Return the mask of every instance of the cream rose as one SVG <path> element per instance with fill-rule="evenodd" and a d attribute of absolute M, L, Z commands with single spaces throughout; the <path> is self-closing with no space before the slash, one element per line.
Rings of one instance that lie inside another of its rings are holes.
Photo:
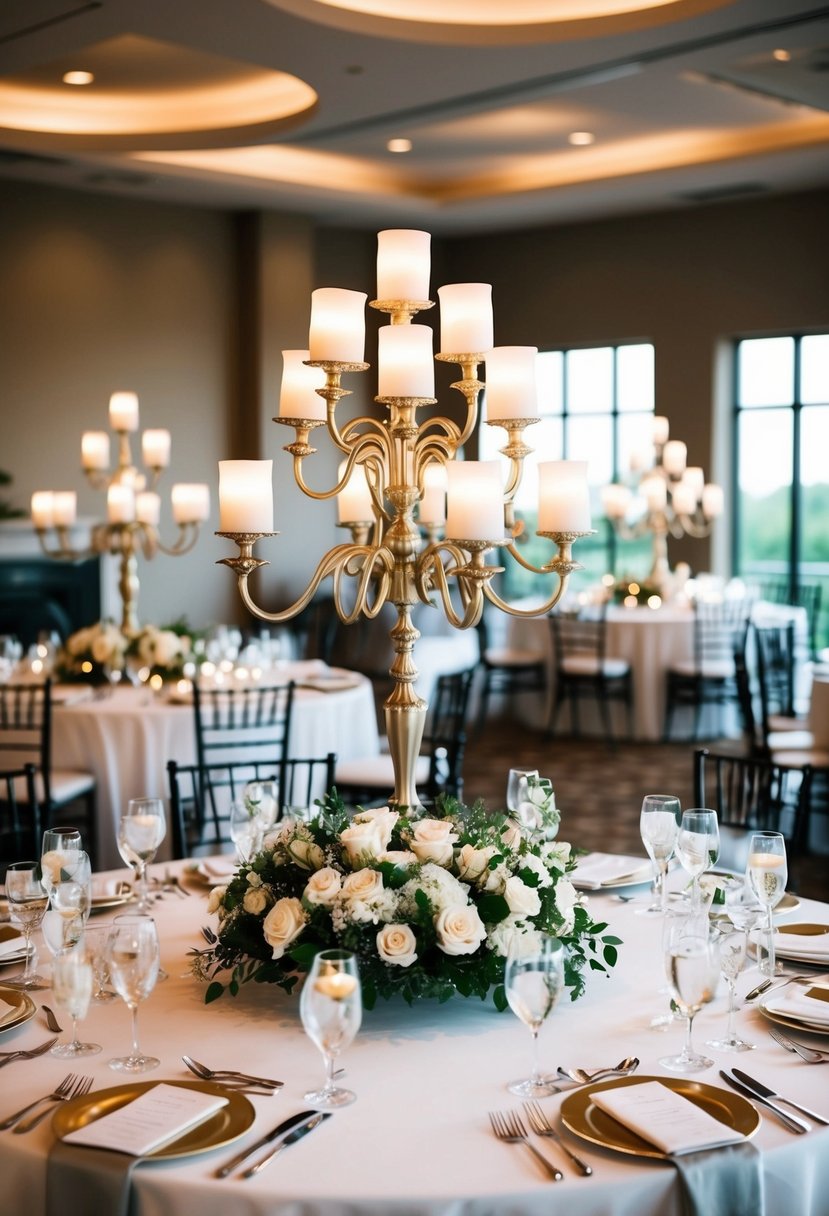
<path fill-rule="evenodd" d="M 417 959 L 416 946 L 416 938 L 411 928 L 404 924 L 387 924 L 380 929 L 376 937 L 376 943 L 379 956 L 385 962 L 396 966 L 407 967 L 413 964 Z"/>
<path fill-rule="evenodd" d="M 471 905 L 464 906 L 453 905 L 440 912 L 435 921 L 435 927 L 438 945 L 443 952 L 452 956 L 473 954 L 486 937 L 486 930 L 475 907 Z"/>
<path fill-rule="evenodd" d="M 263 934 L 266 941 L 272 949 L 272 957 L 275 961 L 283 956 L 287 947 L 301 934 L 306 922 L 306 916 L 299 899 L 292 897 L 285 897 L 276 902 L 263 921 Z"/>
<path fill-rule="evenodd" d="M 343 881 L 342 888 L 344 896 L 356 900 L 367 901 L 382 895 L 384 889 L 382 875 L 374 870 L 366 868 L 347 875 Z"/>
<path fill-rule="evenodd" d="M 380 855 L 378 861 L 391 863 L 397 867 L 405 868 L 418 862 L 414 853 L 409 850 L 387 850 Z"/>
<path fill-rule="evenodd" d="M 317 871 L 310 877 L 303 893 L 303 901 L 312 904 L 327 906 L 333 902 L 341 890 L 342 880 L 339 872 L 331 867 L 323 867 Z"/>
<path fill-rule="evenodd" d="M 227 889 L 226 885 L 212 887 L 208 897 L 207 908 L 207 912 L 211 914 L 219 911 Z"/>
<path fill-rule="evenodd" d="M 353 824 L 369 823 L 373 825 L 377 832 L 377 838 L 383 851 L 387 848 L 391 838 L 395 824 L 399 818 L 399 813 L 391 810 L 387 807 L 381 808 L 371 808 L 359 811 L 354 815 Z"/>
<path fill-rule="evenodd" d="M 312 871 L 319 870 L 324 864 L 324 854 L 322 849 L 312 841 L 301 836 L 297 836 L 288 842 L 287 849 L 291 860 L 301 869 Z"/>
<path fill-rule="evenodd" d="M 366 861 L 375 859 L 384 852 L 386 846 L 383 837 L 382 829 L 372 821 L 354 822 L 340 833 L 340 840 L 350 865 L 355 868 Z"/>
<path fill-rule="evenodd" d="M 453 857 L 453 844 L 458 840 L 451 823 L 433 819 L 422 819 L 414 824 L 410 844 L 411 850 L 421 862 L 432 862 L 443 867 L 451 865 Z"/>
<path fill-rule="evenodd" d="M 42 872 L 47 874 L 52 883 L 57 884 L 60 880 L 61 871 L 67 859 L 66 855 L 56 850 L 51 850 L 43 854 L 41 858 L 41 868 Z"/>
<path fill-rule="evenodd" d="M 537 890 L 527 885 L 518 877 L 514 875 L 507 879 L 503 893 L 511 913 L 524 917 L 537 915 L 541 909 L 540 899 Z"/>
<path fill-rule="evenodd" d="M 456 864 L 459 878 L 466 882 L 477 882 L 489 872 L 489 865 L 491 858 L 497 854 L 496 846 L 487 846 L 482 849 L 476 849 L 472 844 L 466 844 L 460 850 L 456 860 Z"/>
<path fill-rule="evenodd" d="M 253 915 L 259 915 L 264 912 L 270 902 L 267 892 L 261 887 L 251 887 L 246 892 L 243 899 L 243 907 L 245 911 Z"/>
<path fill-rule="evenodd" d="M 512 850 L 517 850 L 522 842 L 523 836 L 520 826 L 514 819 L 508 818 L 502 829 L 500 834 L 505 846 Z"/>

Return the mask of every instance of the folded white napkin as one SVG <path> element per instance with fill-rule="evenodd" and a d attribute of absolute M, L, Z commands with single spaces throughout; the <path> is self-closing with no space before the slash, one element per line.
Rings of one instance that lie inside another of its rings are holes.
<path fill-rule="evenodd" d="M 13 933 L 0 942 L 0 958 L 10 955 L 17 955 L 22 953 L 25 948 L 25 940 L 22 934 L 18 933 Z"/>
<path fill-rule="evenodd" d="M 186 1131 L 208 1118 L 228 1102 L 228 1098 L 181 1086 L 160 1083 L 113 1112 L 65 1135 L 63 1142 L 110 1149 L 134 1156 L 143 1156 L 176 1139 Z"/>
<path fill-rule="evenodd" d="M 111 898 L 121 895 L 124 891 L 125 887 L 129 885 L 123 877 L 119 878 L 99 878 L 93 877 L 92 884 L 92 900 L 100 899 Z"/>
<path fill-rule="evenodd" d="M 775 939 L 775 949 L 781 954 L 805 960 L 812 960 L 820 962 L 829 962 L 829 932 L 821 935 L 817 934 L 797 933 L 797 926 L 782 926 L 776 930 Z"/>
<path fill-rule="evenodd" d="M 0 1027 L 12 1020 L 18 1015 L 20 1011 L 19 1006 L 10 1004 L 0 997 Z"/>
<path fill-rule="evenodd" d="M 803 1019 L 816 1024 L 829 1027 L 829 985 L 814 984 L 809 987 L 786 985 L 768 996 L 763 1007 L 772 1012 L 796 1019 Z"/>
<path fill-rule="evenodd" d="M 695 1104 L 657 1080 L 595 1091 L 591 1096 L 592 1102 L 621 1123 L 670 1156 L 731 1144 L 744 1140 L 742 1134 L 727 1127 Z"/>
<path fill-rule="evenodd" d="M 223 856 L 204 859 L 199 864 L 199 870 L 210 879 L 224 880 L 233 876 L 238 868 L 238 862 L 236 858 L 231 856 Z"/>
<path fill-rule="evenodd" d="M 623 882 L 648 881 L 652 873 L 651 865 L 640 857 L 608 854 L 593 852 L 578 859 L 577 867 L 570 877 L 574 887 L 586 889 L 598 889 L 605 886 L 610 886 Z"/>

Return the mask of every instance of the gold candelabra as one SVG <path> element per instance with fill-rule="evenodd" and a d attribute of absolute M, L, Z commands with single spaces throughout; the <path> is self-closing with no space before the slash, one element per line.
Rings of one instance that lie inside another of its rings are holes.
<path fill-rule="evenodd" d="M 139 632 L 137 609 L 139 593 L 138 554 L 149 560 L 159 552 L 176 557 L 188 552 L 195 546 L 200 524 L 209 517 L 209 490 L 207 484 L 179 484 L 172 486 L 172 510 L 179 532 L 172 546 L 163 544 L 158 530 L 161 501 L 155 489 L 170 458 L 170 433 L 165 430 L 146 430 L 142 436 L 142 453 L 146 474 L 134 466 L 129 435 L 138 429 L 138 399 L 134 393 L 120 392 L 111 396 L 108 415 L 118 443 L 117 467 L 110 472 L 110 439 L 107 432 L 85 432 L 82 438 L 82 464 L 85 477 L 93 488 L 107 492 L 107 521 L 92 525 L 88 546 L 74 547 L 69 534 L 77 519 L 77 494 L 73 491 L 38 491 L 32 496 L 31 515 L 44 555 L 56 560 L 75 561 L 107 553 L 119 559 L 118 588 L 122 605 L 121 629 L 127 636 Z"/>
<path fill-rule="evenodd" d="M 416 313 L 432 306 L 428 299 L 428 251 L 424 273 L 423 233 L 397 231 L 379 234 L 378 297 L 370 306 L 389 315 L 390 325 L 380 330 L 378 403 L 387 411 L 383 420 L 363 415 L 339 426 L 336 405 L 349 391 L 342 386 L 342 376 L 365 371 L 360 338 L 349 351 L 337 342 L 344 317 L 327 324 L 322 291 L 312 294 L 310 352 L 287 352 L 278 423 L 295 429 L 295 440 L 283 447 L 292 457 L 294 477 L 305 495 L 317 501 L 339 497 L 340 523 L 351 531 L 351 543 L 338 544 L 322 557 L 304 592 L 284 611 L 267 612 L 254 603 L 248 577 L 265 562 L 254 555 L 255 542 L 272 535 L 271 461 L 220 463 L 221 535 L 237 543 L 239 555 L 220 560 L 235 572 L 242 601 L 252 614 L 265 622 L 285 622 L 304 610 L 325 578 L 332 577 L 335 610 L 344 624 L 375 617 L 387 602 L 396 607 L 397 619 L 389 633 L 395 656 L 389 671 L 395 685 L 383 706 L 396 784 L 390 801 L 399 806 L 420 806 L 414 776 L 428 705 L 417 693 L 414 649 L 419 633 L 411 618 L 414 605 L 439 602 L 451 626 L 463 630 L 478 624 L 486 601 L 512 616 L 546 614 L 562 596 L 571 572 L 582 567 L 572 557 L 573 542 L 591 533 L 585 468 L 558 461 L 558 476 L 543 485 L 538 534 L 549 539 L 557 551 L 544 566 L 533 566 L 519 553 L 515 541 L 523 525 L 514 518 L 514 498 L 530 448 L 523 440 L 525 428 L 537 421 L 533 364 L 522 388 L 513 382 L 500 407 L 494 381 L 490 381 L 488 423 L 506 429 L 509 467 L 505 486 L 496 466 L 455 460 L 476 427 L 482 383 L 477 377 L 480 363 L 497 363 L 498 348 L 492 350 L 491 317 L 472 317 L 465 331 L 453 326 L 451 291 L 470 285 L 441 288 L 441 346 L 460 333 L 481 339 L 472 352 L 436 354 L 435 359 L 460 365 L 460 378 L 451 385 L 465 398 L 466 418 L 462 427 L 444 415 L 418 420 L 418 411 L 436 404 L 430 328 L 411 324 Z M 535 610 L 519 609 L 504 601 L 491 584 L 504 567 L 485 562 L 495 548 L 533 572 L 558 576 L 548 600 Z M 320 492 L 309 487 L 303 463 L 317 450 L 309 444 L 312 430 L 324 425 L 344 459 L 337 484 Z M 449 483 L 445 518 L 440 500 L 423 492 L 431 470 L 446 469 Z M 290 355 L 299 355 L 309 389 L 305 398 L 295 398 L 287 380 Z M 365 478 L 361 506 L 342 507 L 358 476 Z M 409 261 L 410 278 L 395 281 L 392 270 L 419 241 Z M 578 485 L 562 497 L 563 479 L 574 473 Z M 295 400 L 313 402 L 299 416 Z M 534 352 L 535 348 L 499 348 L 508 351 Z M 382 290 L 391 277 L 393 290 Z"/>
<path fill-rule="evenodd" d="M 714 521 L 723 511 L 723 491 L 719 485 L 705 481 L 702 468 L 686 466 L 687 450 L 684 442 L 670 439 L 668 418 L 656 416 L 653 421 L 653 463 L 637 453 L 631 463 L 632 484 L 614 483 L 605 487 L 602 496 L 603 508 L 617 535 L 624 540 L 637 539 L 649 533 L 652 537 L 652 563 L 646 581 L 664 592 L 668 590 L 671 575 L 667 547 L 668 535 L 680 540 L 685 535 L 702 539 L 710 534 Z"/>

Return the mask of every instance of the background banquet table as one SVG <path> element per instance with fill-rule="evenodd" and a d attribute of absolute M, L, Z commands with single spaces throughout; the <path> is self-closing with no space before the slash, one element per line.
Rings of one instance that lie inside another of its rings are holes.
<path fill-rule="evenodd" d="M 97 783 L 98 857 L 100 867 L 112 867 L 121 864 L 115 839 L 120 811 L 130 797 L 168 797 L 166 765 L 171 758 L 182 764 L 196 763 L 193 704 L 156 696 L 144 689 L 120 687 L 99 699 L 90 694 L 86 698 L 55 705 L 53 716 L 53 765 L 57 768 L 78 769 L 94 773 Z M 289 746 L 291 755 L 305 757 L 324 755 L 333 750 L 341 760 L 374 754 L 380 749 L 374 697 L 370 680 L 353 672 L 352 686 L 328 691 L 298 686 L 295 691 Z M 319 677 L 321 664 L 296 664 L 284 668 L 283 680 Z M 158 851 L 161 860 L 169 848 L 169 840 Z"/>
<path fill-rule="evenodd" d="M 675 1171 L 670 1165 L 618 1155 L 568 1136 L 568 1142 L 593 1165 L 594 1176 L 582 1179 L 561 1159 L 564 1182 L 546 1182 L 526 1152 L 493 1140 L 486 1112 L 521 1107 L 504 1084 L 528 1071 L 531 1035 L 510 1012 L 499 1014 L 489 1002 L 456 999 L 443 1006 L 425 1000 L 412 1010 L 392 1002 L 364 1015 L 361 1032 L 342 1060 L 358 1100 L 288 1151 L 253 1181 L 215 1180 L 211 1172 L 236 1150 L 227 1147 L 165 1164 L 143 1164 L 134 1172 L 135 1216 L 225 1216 L 230 1210 L 243 1216 L 524 1216 L 677 1216 L 681 1212 Z M 190 879 L 190 899 L 169 895 L 155 905 L 164 965 L 171 975 L 139 1009 L 141 1046 L 161 1057 L 161 1067 L 141 1079 L 188 1079 L 180 1055 L 187 1052 L 212 1066 L 235 1068 L 283 1078 L 285 1086 L 277 1097 L 252 1097 L 257 1119 L 241 1144 L 249 1143 L 288 1115 L 305 1107 L 303 1093 L 322 1079 L 322 1058 L 301 1030 L 296 1000 L 268 986 L 249 985 L 238 996 L 203 1006 L 203 986 L 188 974 L 187 950 L 201 944 L 200 927 L 207 922 L 204 891 Z M 649 1018 L 665 1009 L 660 960 L 661 920 L 636 916 L 635 906 L 605 893 L 590 896 L 592 908 L 624 939 L 617 968 L 607 978 L 595 973 L 582 1000 L 559 1004 L 541 1034 L 542 1067 L 610 1065 L 629 1053 L 641 1057 L 640 1075 L 664 1075 L 656 1059 L 678 1049 L 683 1031 L 679 1025 L 662 1034 L 648 1030 Z M 798 1137 L 765 1114 L 754 1142 L 762 1155 L 768 1216 L 826 1216 L 829 1191 L 829 1127 Z M 757 1050 L 738 1058 L 712 1050 L 717 1066 L 694 1077 L 716 1086 L 718 1067 L 739 1066 L 813 1108 L 827 1113 L 826 1073 L 781 1050 L 768 1035 L 771 1024 L 753 1007 L 739 1013 L 738 1029 L 757 1043 Z M 53 1138 L 49 1120 L 27 1136 L 0 1135 L 0 1165 L 8 1211 L 43 1214 L 46 1160 Z M 79 1061 L 76 1070 L 93 1077 L 95 1090 L 122 1083 L 105 1062 L 129 1043 L 129 1015 L 120 1003 L 94 1007 L 82 1027 L 83 1036 L 103 1044 L 103 1054 Z M 47 1090 L 67 1072 L 66 1062 L 48 1057 L 10 1065 L 3 1078 L 0 1117 Z M 725 1028 L 724 993 L 698 1015 L 694 1034 L 698 1045 Z M 4 1036 L 2 1047 L 35 1045 L 47 1035 L 41 1012 L 32 1022 Z M 829 906 L 805 901 L 791 918 L 829 923 Z M 741 975 L 738 990 L 744 994 L 757 980 L 756 970 Z M 544 1099 L 544 1109 L 554 1121 L 563 1098 Z M 546 1154 L 559 1160 L 554 1145 L 536 1140 Z"/>

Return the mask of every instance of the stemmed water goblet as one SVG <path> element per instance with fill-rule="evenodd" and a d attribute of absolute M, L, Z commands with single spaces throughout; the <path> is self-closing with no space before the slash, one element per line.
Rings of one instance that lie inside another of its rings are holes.
<path fill-rule="evenodd" d="M 654 889 L 657 897 L 646 908 L 638 910 L 639 914 L 664 916 L 667 909 L 667 886 L 666 879 L 669 862 L 675 850 L 681 817 L 681 802 L 676 796 L 660 794 L 649 794 L 644 797 L 640 814 L 640 836 L 654 868 Z"/>
<path fill-rule="evenodd" d="M 273 827 L 277 820 L 279 812 L 279 782 L 275 779 L 257 779 L 246 784 L 242 792 L 243 800 L 259 823 L 261 837 L 265 835 Z"/>
<path fill-rule="evenodd" d="M 707 913 L 698 913 L 688 916 L 675 918 L 668 929 L 665 957 L 666 970 L 673 1000 L 687 1020 L 685 1043 L 679 1055 L 661 1058 L 659 1063 L 668 1070 L 683 1073 L 700 1071 L 713 1066 L 713 1061 L 694 1050 L 692 1041 L 693 1021 L 700 1009 L 714 998 L 719 972 L 719 934 L 709 921 Z"/>
<path fill-rule="evenodd" d="M 248 863 L 260 848 L 262 837 L 261 825 L 254 808 L 244 798 L 232 801 L 229 810 L 229 834 L 236 848 L 237 856 L 241 862 Z"/>
<path fill-rule="evenodd" d="M 65 865 L 53 878 L 51 890 L 49 919 L 53 920 L 52 913 L 56 913 L 62 923 L 61 937 L 63 946 L 73 946 L 83 934 L 91 906 L 91 893 L 92 871 L 90 860 L 86 852 L 80 850 L 67 859 Z"/>
<path fill-rule="evenodd" d="M 769 976 L 775 976 L 775 957 L 773 912 L 785 893 L 787 882 L 787 861 L 785 841 L 780 832 L 756 832 L 751 837 L 747 867 L 747 877 L 758 900 L 765 910 L 766 917 L 767 955 L 759 964 L 760 971 Z"/>
<path fill-rule="evenodd" d="M 351 1044 L 361 1024 L 362 1012 L 361 990 L 357 960 L 353 954 L 340 950 L 327 950 L 317 953 L 303 987 L 300 999 L 300 1016 L 306 1033 L 324 1056 L 326 1071 L 326 1080 L 323 1089 L 306 1093 L 303 1099 L 325 1109 L 351 1104 L 357 1097 L 352 1091 L 337 1087 L 334 1083 L 334 1062 L 341 1052 Z"/>
<path fill-rule="evenodd" d="M 155 985 L 159 968 L 159 943 L 155 922 L 150 916 L 126 914 L 114 918 L 107 944 L 107 957 L 110 979 L 116 991 L 126 1003 L 132 1015 L 132 1049 L 129 1055 L 109 1060 L 109 1067 L 117 1071 L 142 1072 L 157 1067 L 160 1061 L 156 1058 L 143 1054 L 139 1046 L 137 1017 L 139 1004 L 148 997 Z"/>
<path fill-rule="evenodd" d="M 51 1055 L 65 1059 L 96 1054 L 103 1050 L 99 1044 L 79 1041 L 77 1026 L 87 1015 L 93 988 L 93 969 L 82 940 L 75 945 L 58 951 L 52 960 L 52 992 L 54 1001 L 58 1009 L 68 1014 L 72 1020 L 72 1040 L 68 1043 L 57 1044 L 51 1048 Z"/>
<path fill-rule="evenodd" d="M 755 1045 L 743 1040 L 737 1035 L 735 1023 L 736 1013 L 736 980 L 745 963 L 747 935 L 742 930 L 725 921 L 719 928 L 720 939 L 719 943 L 720 971 L 727 984 L 729 995 L 727 1027 L 724 1038 L 708 1040 L 706 1045 L 720 1050 L 730 1052 L 740 1052 L 753 1049 Z"/>
<path fill-rule="evenodd" d="M 692 878 L 691 903 L 691 913 L 698 914 L 702 908 L 700 884 L 699 879 L 704 872 L 716 863 L 719 853 L 719 832 L 716 811 L 701 808 L 683 811 L 676 843 L 676 855 L 683 869 Z"/>
<path fill-rule="evenodd" d="M 40 863 L 30 860 L 11 863 L 6 870 L 5 885 L 11 923 L 23 930 L 26 958 L 23 974 L 14 981 L 16 987 L 29 990 L 43 989 L 48 986 L 44 978 L 35 972 L 33 965 L 33 948 L 31 940 L 32 931 L 40 926 L 47 908 L 48 900 L 42 887 Z"/>
<path fill-rule="evenodd" d="M 518 768 L 511 768 L 508 775 L 506 798 L 506 805 L 511 814 L 526 832 L 531 835 L 541 827 L 538 810 L 529 799 L 529 778 L 539 778 L 538 770 L 533 770 Z"/>
<path fill-rule="evenodd" d="M 121 814 L 117 840 L 119 853 L 124 861 L 137 875 L 139 900 L 136 906 L 139 913 L 147 913 L 152 905 L 147 884 L 147 866 L 153 859 L 166 833 L 166 824 L 163 800 L 158 798 L 138 798 L 129 800 L 128 806 Z"/>
<path fill-rule="evenodd" d="M 41 880 L 43 887 L 50 899 L 55 884 L 61 880 L 61 874 L 71 873 L 74 860 L 82 850 L 82 840 L 80 830 L 70 827 L 59 827 L 46 830 L 43 834 L 41 852 Z"/>
<path fill-rule="evenodd" d="M 564 984 L 565 947 L 559 939 L 547 935 L 523 940 L 520 934 L 515 936 L 509 950 L 505 966 L 504 986 L 508 1002 L 515 1015 L 531 1030 L 533 1041 L 533 1060 L 531 1077 L 508 1084 L 509 1091 L 527 1098 L 541 1098 L 557 1092 L 557 1086 L 542 1076 L 538 1053 L 538 1041 L 541 1028 L 556 1004 Z"/>
<path fill-rule="evenodd" d="M 747 876 L 735 877 L 726 882 L 724 895 L 726 915 L 732 924 L 744 933 L 745 943 L 745 953 L 748 958 L 751 931 L 761 924 L 765 917 L 765 909 L 758 899 Z"/>
<path fill-rule="evenodd" d="M 93 1004 L 99 1004 L 108 1003 L 116 999 L 118 994 L 113 990 L 106 987 L 109 977 L 109 968 L 107 952 L 107 945 L 110 930 L 108 926 L 86 926 L 84 932 L 84 943 L 92 968 L 94 985 L 91 1000 Z"/>

